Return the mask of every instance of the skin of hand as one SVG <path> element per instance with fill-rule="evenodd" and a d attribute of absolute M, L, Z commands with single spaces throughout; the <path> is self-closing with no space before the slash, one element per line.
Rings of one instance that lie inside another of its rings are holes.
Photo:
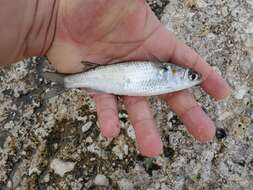
<path fill-rule="evenodd" d="M 87 61 L 102 64 L 109 64 L 123 61 L 134 60 L 157 60 L 171 62 L 183 66 L 189 67 L 202 74 L 203 80 L 201 87 L 211 96 L 217 100 L 223 99 L 230 94 L 230 88 L 224 79 L 218 74 L 192 49 L 176 39 L 174 35 L 171 33 L 160 23 L 144 0 L 126 0 L 122 1 L 116 0 L 60 0 L 55 2 L 54 9 L 50 14 L 53 17 L 49 20 L 50 26 L 48 32 L 54 34 L 52 40 L 42 46 L 45 51 L 39 52 L 45 52 L 51 63 L 53 63 L 58 71 L 64 73 L 73 73 L 83 71 L 85 66 L 80 62 Z M 158 156 L 162 151 L 162 142 L 154 121 L 152 112 L 146 97 L 122 97 L 130 120 L 135 130 L 137 145 L 139 151 L 144 155 L 150 157 Z M 208 142 L 215 136 L 215 126 L 211 119 L 204 112 L 188 90 L 184 90 L 178 92 L 162 95 L 162 97 L 171 108 L 180 118 L 191 135 L 201 142 Z M 120 126 L 117 107 L 117 100 L 115 96 L 108 94 L 98 94 L 93 96 L 96 103 L 96 107 L 101 131 L 104 136 L 111 139 L 119 135 L 120 131 Z M 39 51 L 29 52 L 22 57 L 33 54 L 37 56 Z"/>

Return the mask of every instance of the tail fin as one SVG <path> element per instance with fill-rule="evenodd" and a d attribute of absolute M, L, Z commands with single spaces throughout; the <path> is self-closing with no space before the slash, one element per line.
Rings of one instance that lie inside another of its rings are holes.
<path fill-rule="evenodd" d="M 59 85 L 64 86 L 64 76 L 65 75 L 51 72 L 46 72 L 42 74 L 44 75 L 43 76 L 46 81 L 48 81 L 56 83 L 56 85 Z"/>
<path fill-rule="evenodd" d="M 53 83 L 53 86 L 52 86 L 45 92 L 44 97 L 45 99 L 49 99 L 53 97 L 57 96 L 65 92 L 64 79 L 64 74 L 55 73 L 51 72 L 47 72 L 43 73 L 44 80 L 48 81 Z"/>

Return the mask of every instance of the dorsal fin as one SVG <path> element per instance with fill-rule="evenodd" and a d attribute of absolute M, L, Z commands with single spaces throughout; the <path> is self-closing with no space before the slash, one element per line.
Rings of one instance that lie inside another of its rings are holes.
<path fill-rule="evenodd" d="M 83 72 L 85 72 L 89 70 L 94 69 L 99 66 L 99 64 L 87 61 L 81 61 L 81 65 L 82 63 L 84 67 Z"/>

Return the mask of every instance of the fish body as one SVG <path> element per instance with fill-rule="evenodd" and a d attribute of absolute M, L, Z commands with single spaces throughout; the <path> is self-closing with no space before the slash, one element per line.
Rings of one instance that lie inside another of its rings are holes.
<path fill-rule="evenodd" d="M 167 63 L 141 62 L 127 62 L 125 63 L 119 63 L 110 65 L 98 66 L 95 68 L 81 73 L 70 75 L 63 77 L 63 84 L 65 88 L 80 88 L 89 89 L 100 92 L 118 95 L 137 96 L 150 96 L 163 94 L 177 91 L 195 86 L 201 82 L 201 76 L 197 73 L 187 68 L 177 66 L 173 64 Z"/>

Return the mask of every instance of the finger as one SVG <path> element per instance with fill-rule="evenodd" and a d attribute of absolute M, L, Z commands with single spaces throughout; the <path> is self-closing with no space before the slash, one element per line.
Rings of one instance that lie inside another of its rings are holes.
<path fill-rule="evenodd" d="M 195 51 L 183 43 L 177 40 L 174 35 L 168 32 L 165 27 L 161 26 L 146 42 L 144 46 L 145 52 L 153 55 L 161 60 L 165 61 L 169 61 L 176 64 L 187 67 L 191 68 L 201 74 L 203 78 L 203 81 L 201 85 L 205 91 L 213 97 L 218 100 L 224 98 L 230 94 L 230 89 L 227 83 L 218 73 L 213 70 L 211 66 L 206 63 Z"/>
<path fill-rule="evenodd" d="M 120 126 L 118 117 L 117 102 L 116 97 L 112 95 L 106 94 L 100 94 L 98 95 L 94 95 L 93 97 L 96 103 L 96 107 L 98 118 L 99 123 L 100 125 L 100 129 L 102 133 L 102 135 L 108 138 L 113 138 L 119 135 L 120 131 Z"/>
<path fill-rule="evenodd" d="M 132 123 L 135 130 L 138 150 L 144 155 L 150 157 L 158 156 L 162 151 L 162 144 L 160 136 L 157 129 L 156 128 L 154 119 L 149 105 L 147 101 L 144 97 L 124 97 L 124 103 L 126 107 L 131 123 Z"/>
<path fill-rule="evenodd" d="M 213 122 L 212 121 L 201 108 L 200 106 L 195 100 L 193 96 L 188 90 L 183 90 L 185 91 L 181 91 L 165 95 L 164 98 L 165 100 L 169 105 L 175 112 L 177 114 L 184 124 L 189 132 L 193 135 L 193 137 L 202 142 L 206 142 L 212 140 L 215 134 L 215 126 Z"/>

